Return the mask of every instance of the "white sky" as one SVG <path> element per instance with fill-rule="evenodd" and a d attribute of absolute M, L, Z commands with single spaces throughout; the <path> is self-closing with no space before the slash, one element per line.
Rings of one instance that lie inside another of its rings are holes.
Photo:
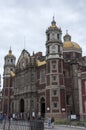
<path fill-rule="evenodd" d="M 42 51 L 45 56 L 45 50 L 46 50 L 45 46 L 46 38 L 45 32 L 47 28 L 51 25 L 51 23 L 53 16 L 55 16 L 55 20 L 57 24 L 58 27 L 61 27 L 63 35 L 64 36 L 67 29 L 68 31 L 68 32 L 72 37 L 72 41 L 74 41 L 78 43 L 82 48 L 83 52 L 83 55 L 86 55 L 86 13 L 86 0 L 39 0 L 0 0 L 0 60 L 0 72 L 3 79 L 3 73 L 4 57 L 8 52 L 11 46 L 13 53 L 17 58 L 17 60 L 22 50 L 25 48 L 28 52 L 32 54 L 33 52 Z M 25 47 L 24 48 L 24 43 L 25 43 Z"/>

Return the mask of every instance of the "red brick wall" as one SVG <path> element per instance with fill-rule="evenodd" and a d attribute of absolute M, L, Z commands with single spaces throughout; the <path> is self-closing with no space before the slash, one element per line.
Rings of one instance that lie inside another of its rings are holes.
<path fill-rule="evenodd" d="M 82 79 L 82 86 L 81 91 L 82 89 L 82 95 L 86 94 L 85 93 L 85 83 L 86 79 Z"/>
<path fill-rule="evenodd" d="M 61 112 L 63 107 L 64 108 L 66 109 L 66 104 L 65 100 L 66 102 L 65 97 L 65 89 L 60 89 L 60 95 L 61 107 Z"/>
<path fill-rule="evenodd" d="M 82 90 L 82 101 L 83 113 L 85 113 L 85 106 L 86 96 L 85 83 L 86 79 L 82 79 L 81 83 L 82 85 L 81 92 Z"/>
<path fill-rule="evenodd" d="M 50 73 L 50 62 L 47 62 L 46 67 L 46 72 L 49 73 Z"/>
<path fill-rule="evenodd" d="M 83 113 L 86 113 L 85 110 L 85 106 L 86 96 L 82 96 L 82 103 L 83 109 Z"/>
<path fill-rule="evenodd" d="M 46 111 L 48 107 L 49 109 L 50 107 L 50 89 L 49 89 L 47 90 L 46 91 Z M 48 110 L 47 112 L 49 112 Z"/>
<path fill-rule="evenodd" d="M 50 75 L 47 75 L 46 78 L 46 85 L 49 86 L 50 84 Z"/>

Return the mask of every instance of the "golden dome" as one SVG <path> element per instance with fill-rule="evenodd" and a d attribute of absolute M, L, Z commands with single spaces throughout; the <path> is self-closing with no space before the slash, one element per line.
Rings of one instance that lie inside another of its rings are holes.
<path fill-rule="evenodd" d="M 81 51 L 82 50 L 80 46 L 76 43 L 71 41 L 65 41 L 63 44 L 63 48 L 65 51 L 65 49 L 69 50 L 73 49 L 76 50 L 80 50 Z"/>

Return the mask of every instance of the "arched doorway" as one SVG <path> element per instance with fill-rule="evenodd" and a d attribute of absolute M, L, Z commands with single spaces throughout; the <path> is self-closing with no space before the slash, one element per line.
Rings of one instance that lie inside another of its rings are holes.
<path fill-rule="evenodd" d="M 14 102 L 12 102 L 12 106 L 11 109 L 12 107 L 11 112 L 14 113 Z"/>
<path fill-rule="evenodd" d="M 21 99 L 20 102 L 20 113 L 23 113 L 24 111 L 24 99 Z"/>
<path fill-rule="evenodd" d="M 43 118 L 45 115 L 45 100 L 42 96 L 41 101 L 41 114 Z"/>
<path fill-rule="evenodd" d="M 24 108 L 24 99 L 21 99 L 20 102 L 20 118 L 23 118 Z"/>

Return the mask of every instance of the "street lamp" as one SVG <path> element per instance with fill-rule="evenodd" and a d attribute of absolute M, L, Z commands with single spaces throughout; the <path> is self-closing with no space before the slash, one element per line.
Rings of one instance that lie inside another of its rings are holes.
<path fill-rule="evenodd" d="M 47 107 L 47 111 L 51 110 L 49 109 L 51 108 Z"/>

